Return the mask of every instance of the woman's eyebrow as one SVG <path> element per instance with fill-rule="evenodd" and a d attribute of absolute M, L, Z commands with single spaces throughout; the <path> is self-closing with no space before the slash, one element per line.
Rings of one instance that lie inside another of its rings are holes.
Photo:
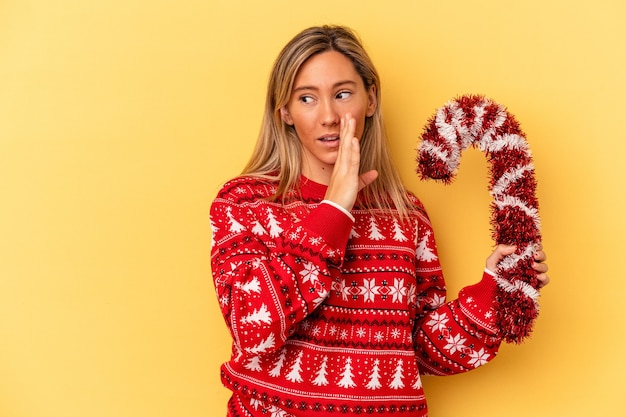
<path fill-rule="evenodd" d="M 350 80 L 342 80 L 344 81 L 339 81 L 333 84 L 332 87 L 334 89 L 345 85 L 349 85 L 356 86 L 357 82 Z M 296 92 L 306 90 L 312 90 L 316 91 L 320 89 L 319 88 L 315 86 L 304 85 L 302 86 L 295 87 L 293 91 Z"/>

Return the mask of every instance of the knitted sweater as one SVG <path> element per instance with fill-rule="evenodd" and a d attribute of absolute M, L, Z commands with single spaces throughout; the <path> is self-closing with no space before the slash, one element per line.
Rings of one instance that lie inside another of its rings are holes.
<path fill-rule="evenodd" d="M 496 283 L 487 270 L 479 283 L 461 290 L 458 299 L 446 303 L 446 291 L 430 221 L 421 203 L 410 194 L 414 206 L 408 220 L 402 221 L 388 212 L 365 210 L 356 205 L 350 214 L 323 200 L 327 187 L 302 177 L 300 195 L 286 204 L 268 199 L 276 190 L 276 185 L 256 178 L 244 177 L 232 180 L 223 187 L 211 206 L 212 247 L 211 258 L 212 273 L 221 309 L 233 339 L 232 358 L 221 367 L 222 383 L 233 392 L 228 409 L 231 416 L 326 416 L 333 413 L 426 416 L 427 410 L 420 376 L 428 374 L 445 375 L 460 373 L 484 364 L 495 356 L 500 343 L 492 321 Z"/>

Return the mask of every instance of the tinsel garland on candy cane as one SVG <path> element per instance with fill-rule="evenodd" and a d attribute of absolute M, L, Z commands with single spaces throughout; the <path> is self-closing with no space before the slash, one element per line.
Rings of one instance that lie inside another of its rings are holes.
<path fill-rule="evenodd" d="M 460 162 L 461 152 L 469 146 L 476 146 L 485 153 L 490 164 L 491 222 L 493 239 L 498 244 L 517 245 L 517 251 L 501 260 L 496 271 L 498 284 L 497 297 L 496 322 L 504 341 L 518 343 L 530 334 L 539 309 L 538 300 L 539 296 L 537 274 L 533 268 L 535 245 L 541 240 L 535 177 L 531 152 L 517 121 L 504 107 L 483 96 L 469 95 L 452 100 L 438 110 L 425 126 L 418 149 L 417 170 L 422 179 L 433 178 L 448 184 L 453 180 Z"/>

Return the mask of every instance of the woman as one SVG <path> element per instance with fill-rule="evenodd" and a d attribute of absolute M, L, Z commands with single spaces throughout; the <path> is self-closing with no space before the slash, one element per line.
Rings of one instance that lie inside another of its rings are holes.
<path fill-rule="evenodd" d="M 222 366 L 222 381 L 233 393 L 228 406 L 228 416 L 322 416 L 330 413 L 426 416 L 427 410 L 420 377 L 427 374 L 447 375 L 468 371 L 489 361 L 496 355 L 501 340 L 493 321 L 495 283 L 493 273 L 499 260 L 515 248 L 499 245 L 488 258 L 480 282 L 461 290 L 457 299 L 448 302 L 431 224 L 420 201 L 405 190 L 389 158 L 380 106 L 380 84 L 377 72 L 357 37 L 348 28 L 324 26 L 305 29 L 290 41 L 277 58 L 270 77 L 262 128 L 255 150 L 241 176 L 226 183 L 211 206 L 211 224 L 213 232 L 212 272 L 222 310 L 233 339 L 232 359 Z M 539 247 L 534 260 L 540 283 L 548 284 L 545 255 Z"/>

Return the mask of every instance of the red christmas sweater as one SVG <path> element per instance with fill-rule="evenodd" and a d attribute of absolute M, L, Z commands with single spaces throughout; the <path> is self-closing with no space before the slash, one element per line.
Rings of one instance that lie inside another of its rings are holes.
<path fill-rule="evenodd" d="M 255 178 L 245 177 L 232 180 L 223 187 L 211 206 L 212 249 L 211 254 L 212 273 L 221 309 L 233 340 L 232 358 L 221 367 L 222 382 L 233 394 L 228 406 L 228 416 L 326 416 L 330 414 L 394 414 L 406 416 L 427 416 L 427 409 L 420 375 L 449 375 L 471 370 L 495 358 L 500 342 L 492 320 L 496 282 L 486 271 L 479 283 L 461 290 L 457 300 L 446 302 L 446 291 L 431 225 L 422 204 L 411 195 L 415 208 L 411 210 L 408 221 L 400 221 L 389 213 L 374 213 L 356 206 L 349 214 L 323 200 L 327 187 L 302 178 L 299 198 L 285 204 L 267 199 L 276 192 L 276 184 Z"/>

